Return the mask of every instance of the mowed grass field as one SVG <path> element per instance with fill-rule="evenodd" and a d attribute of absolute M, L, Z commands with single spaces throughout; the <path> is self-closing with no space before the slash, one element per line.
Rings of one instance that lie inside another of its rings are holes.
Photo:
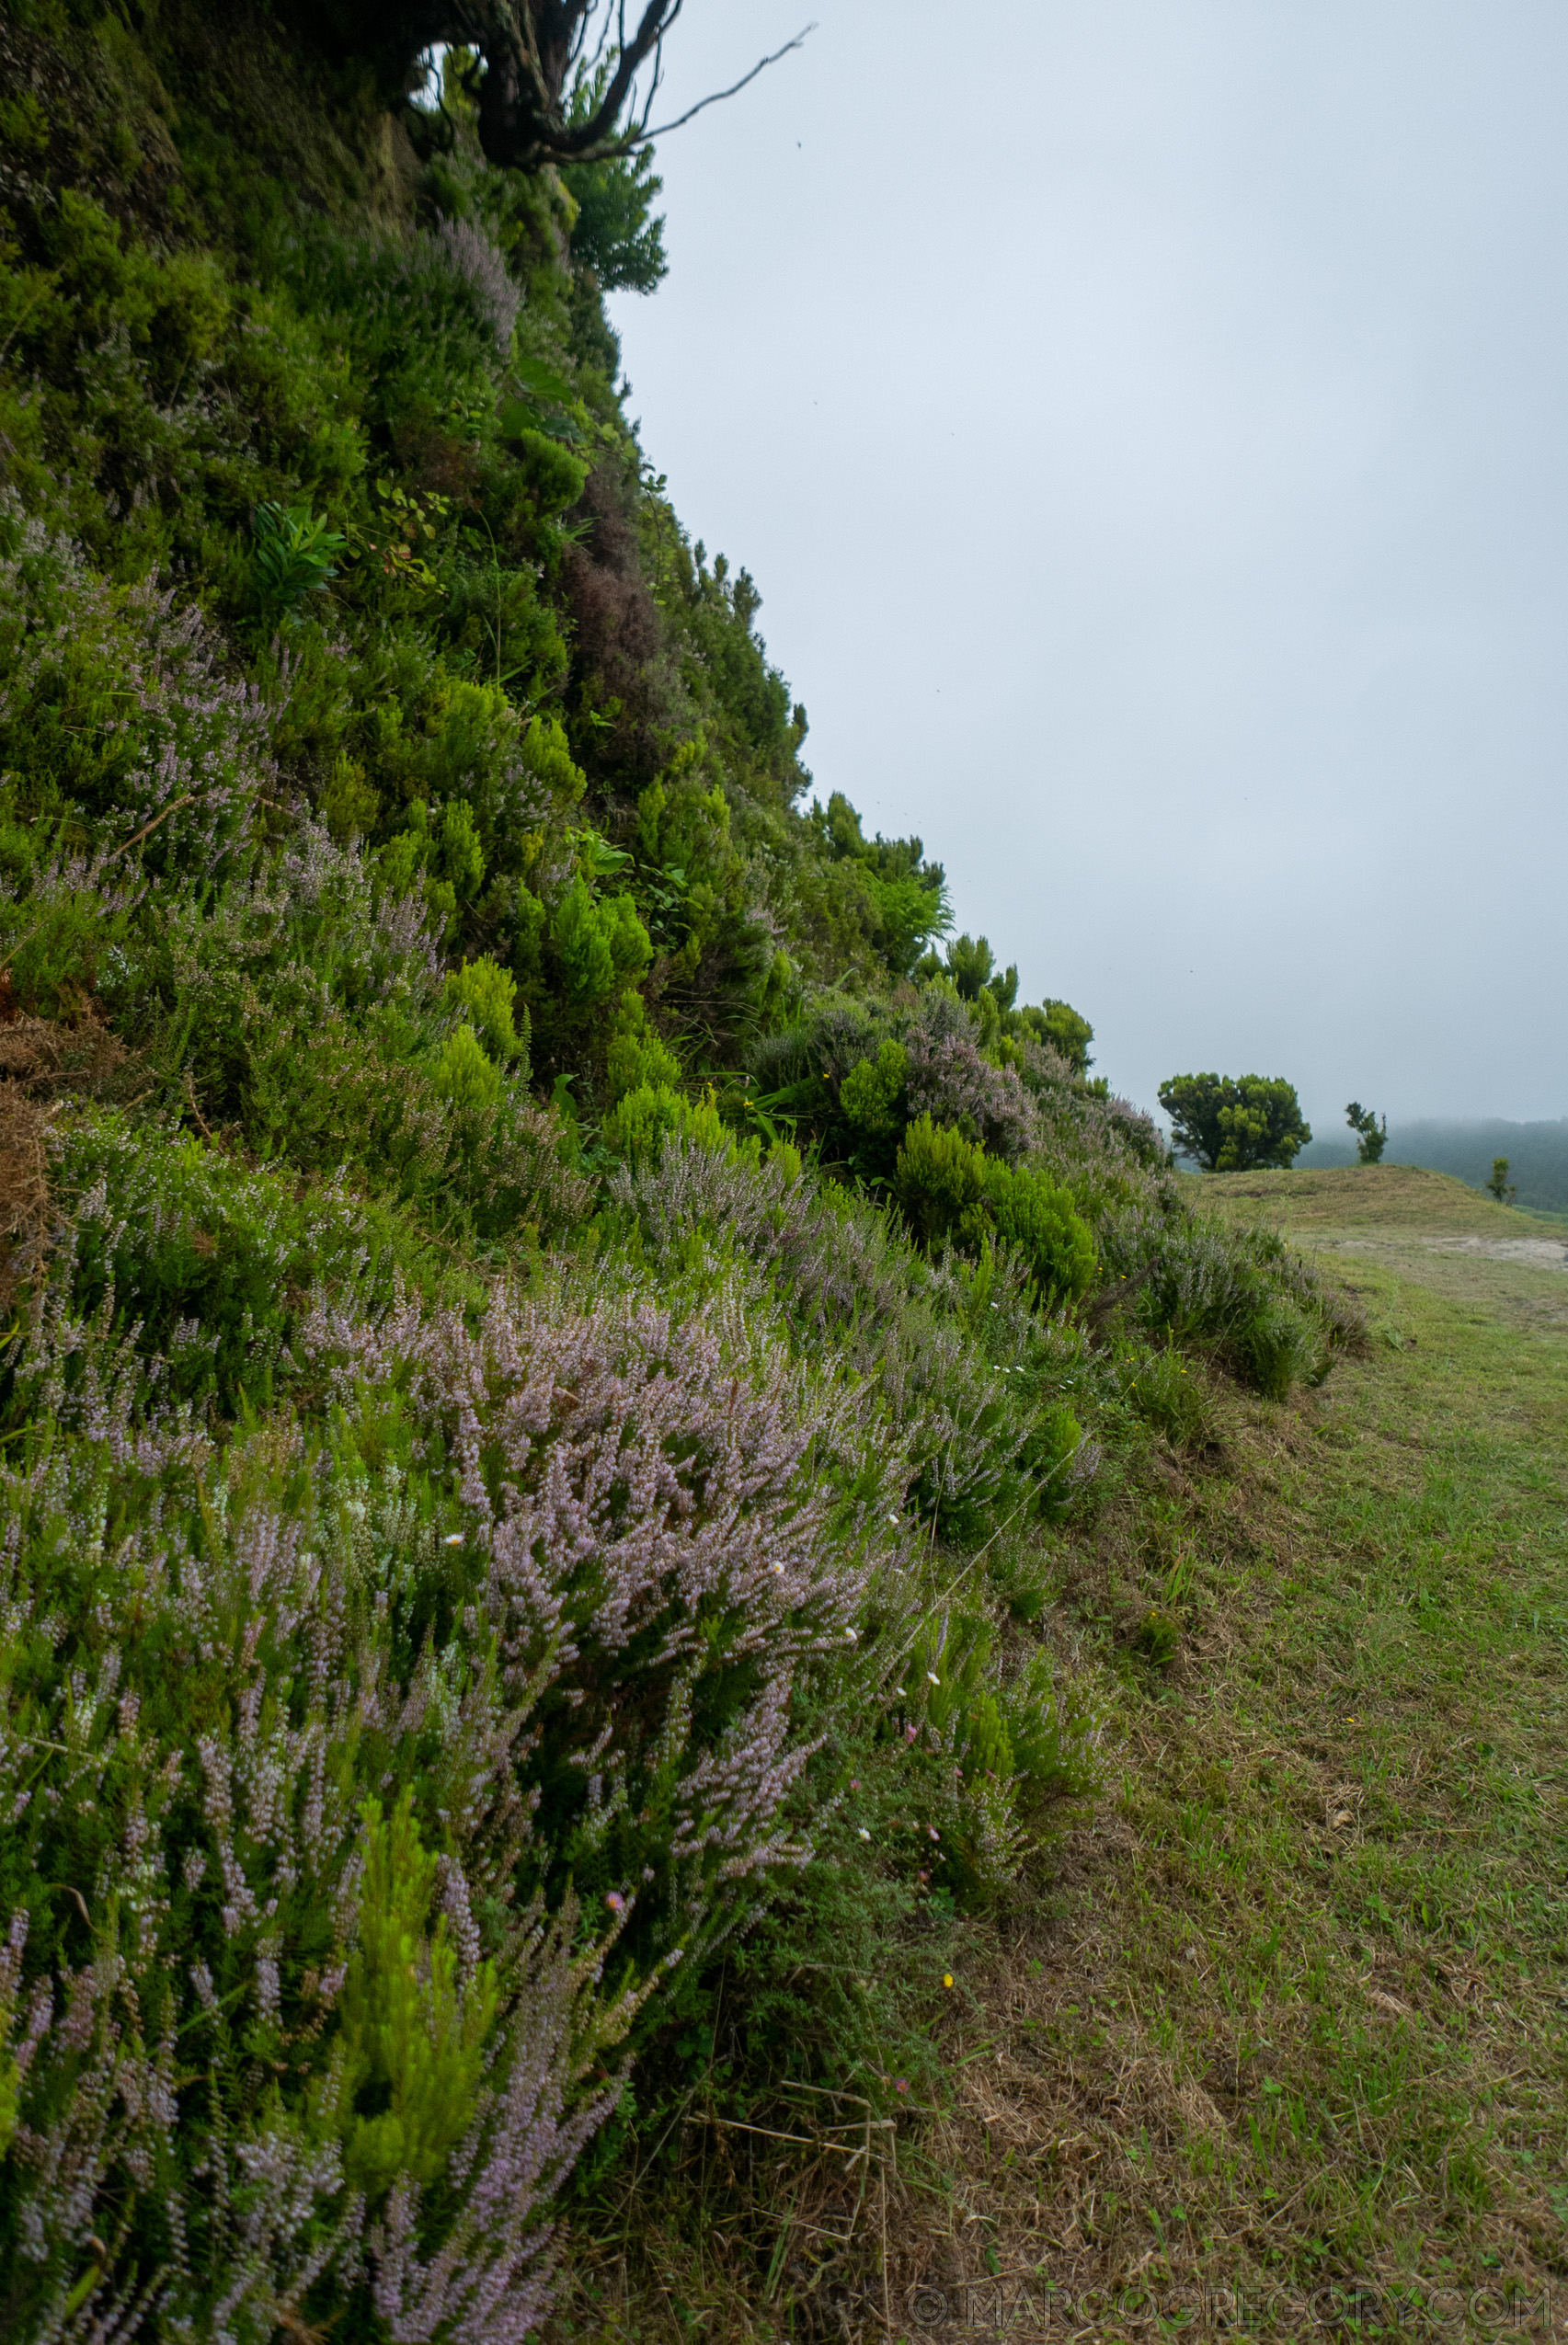
<path fill-rule="evenodd" d="M 1061 1642 L 1104 1689 L 1113 1754 L 1108 1792 L 1046 1853 L 1033 1894 L 968 1934 L 953 1990 L 932 2013 L 952 2079 L 947 2106 L 911 2118 L 897 2153 L 833 2187 L 842 2159 L 801 2145 L 819 2129 L 802 2115 L 767 2191 L 736 2196 L 722 2181 L 733 2140 L 692 2141 L 715 2177 L 683 2236 L 644 2241 L 644 2282 L 577 2305 L 568 2336 L 1078 2338 L 1568 2337 L 1568 1228 L 1493 1204 L 1446 1177 L 1397 1167 L 1195 1183 L 1197 1208 L 1278 1225 L 1358 1297 L 1372 1339 L 1317 1389 L 1278 1408 L 1217 1383 L 1195 1439 L 1055 1556 Z"/>

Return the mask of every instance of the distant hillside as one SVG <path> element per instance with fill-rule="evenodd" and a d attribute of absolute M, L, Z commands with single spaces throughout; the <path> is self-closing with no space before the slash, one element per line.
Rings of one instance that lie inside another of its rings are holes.
<path fill-rule="evenodd" d="M 1486 1182 L 1496 1156 L 1507 1156 L 1519 1206 L 1543 1211 L 1568 1211 L 1568 1118 L 1539 1122 L 1428 1119 L 1391 1126 L 1386 1162 L 1415 1165 L 1449 1173 L 1478 1188 Z M 1301 1166 L 1325 1169 L 1356 1161 L 1355 1143 L 1349 1133 L 1331 1132 L 1315 1139 L 1298 1159 Z"/>

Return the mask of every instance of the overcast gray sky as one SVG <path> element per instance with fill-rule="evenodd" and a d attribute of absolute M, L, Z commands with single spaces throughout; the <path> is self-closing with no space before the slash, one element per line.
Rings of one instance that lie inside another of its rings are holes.
<path fill-rule="evenodd" d="M 1020 964 L 1023 999 L 1063 995 L 1094 1022 L 1098 1068 L 1145 1105 L 1174 1070 L 1285 1073 L 1323 1134 L 1353 1093 L 1391 1115 L 1568 1115 L 1562 895 L 1568 739 L 1568 11 L 1552 0 L 1001 0 L 971 12 L 934 0 L 811 0 L 820 22 L 803 51 L 660 146 L 671 273 L 656 296 L 613 301 L 644 440 L 690 531 L 756 575 L 769 648 L 808 708 L 818 791 L 844 790 L 876 829 L 919 832 L 948 869 L 958 921 Z M 670 49 L 668 110 L 727 80 L 798 28 L 808 0 L 688 0 Z"/>

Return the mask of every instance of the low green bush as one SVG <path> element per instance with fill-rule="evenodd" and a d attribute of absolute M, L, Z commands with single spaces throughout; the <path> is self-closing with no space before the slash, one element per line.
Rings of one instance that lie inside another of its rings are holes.
<path fill-rule="evenodd" d="M 1018 1251 L 1036 1283 L 1043 1306 L 1052 1310 L 1079 1300 L 1092 1286 L 1098 1267 L 1093 1234 L 1075 1210 L 1070 1194 L 1052 1181 L 1048 1174 L 1025 1166 L 1003 1167 L 992 1161 L 988 1173 L 987 1202 L 999 1238 Z"/>
<path fill-rule="evenodd" d="M 634 1166 L 657 1165 L 668 1138 L 678 1136 L 694 1140 L 698 1145 L 723 1150 L 733 1146 L 711 1101 L 692 1102 L 664 1082 L 644 1082 L 622 1094 L 604 1121 L 602 1135 L 607 1147 Z"/>
<path fill-rule="evenodd" d="M 898 1150 L 896 1187 L 898 1200 L 914 1232 L 929 1248 L 952 1240 L 977 1245 L 990 1225 L 987 1209 L 988 1159 L 984 1150 L 956 1128 L 936 1126 L 928 1113 L 910 1123 Z"/>
<path fill-rule="evenodd" d="M 621 893 L 596 898 L 579 873 L 561 898 L 552 924 L 551 938 L 561 973 L 561 988 L 567 1005 L 578 1011 L 589 1011 L 618 996 L 646 970 L 653 947 L 630 896 Z"/>
<path fill-rule="evenodd" d="M 631 987 L 622 996 L 606 1059 L 606 1080 L 612 1102 L 645 1085 L 674 1091 L 682 1081 L 680 1061 L 665 1042 L 651 1028 L 643 997 Z"/>
<path fill-rule="evenodd" d="M 876 1058 L 864 1058 L 851 1069 L 840 1086 L 839 1105 L 856 1139 L 855 1168 L 864 1176 L 884 1177 L 894 1169 L 897 1145 L 908 1122 L 906 1091 L 910 1057 L 903 1046 L 889 1036 L 881 1040 Z"/>
<path fill-rule="evenodd" d="M 473 1124 L 484 1124 L 501 1098 L 503 1080 L 499 1070 L 488 1058 L 472 1025 L 463 1022 L 442 1041 L 430 1068 L 431 1081 L 438 1095 L 450 1103 L 461 1117 Z"/>
<path fill-rule="evenodd" d="M 898 1729 L 924 1771 L 922 1819 L 916 1827 L 929 1841 L 923 1870 L 968 1905 L 1010 1888 L 1047 1810 L 1055 1802 L 1085 1797 L 1098 1786 L 1099 1718 L 1076 1684 L 1063 1676 L 1048 1653 L 1038 1647 L 1013 1653 L 1012 1667 L 1000 1666 L 997 1630 L 988 1613 L 973 1606 L 941 1609 L 927 1618 L 909 1649 L 892 1693 Z"/>
<path fill-rule="evenodd" d="M 1178 1346 L 1205 1346 L 1236 1375 L 1269 1398 L 1283 1399 L 1297 1381 L 1318 1382 L 1328 1371 L 1335 1348 L 1361 1341 L 1359 1316 L 1342 1298 L 1334 1298 L 1272 1231 L 1233 1230 L 1180 1214 L 1155 1218 L 1139 1214 L 1108 1224 L 1101 1235 L 1106 1265 L 1127 1287 L 1127 1306 L 1146 1331 Z"/>
<path fill-rule="evenodd" d="M 1097 1269 L 1093 1237 L 1074 1208 L 1070 1195 L 1045 1173 L 1024 1165 L 1010 1166 L 955 1129 L 937 1126 L 924 1114 L 908 1126 L 898 1151 L 896 1183 L 898 1197 L 912 1227 L 928 1246 L 945 1241 L 977 1250 L 991 1233 L 1016 1249 L 1036 1282 L 1043 1305 L 1052 1309 L 1076 1300 L 1087 1291 Z"/>
<path fill-rule="evenodd" d="M 523 1012 L 524 1030 L 520 1036 L 513 1019 L 518 983 L 509 971 L 502 968 L 486 955 L 452 973 L 446 980 L 446 998 L 464 1013 L 497 1058 L 505 1061 L 527 1058 L 527 1012 Z M 526 1062 L 520 1070 L 524 1081 L 527 1077 Z"/>

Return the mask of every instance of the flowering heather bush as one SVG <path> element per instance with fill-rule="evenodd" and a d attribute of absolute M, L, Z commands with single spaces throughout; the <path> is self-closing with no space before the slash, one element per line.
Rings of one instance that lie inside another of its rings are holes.
<path fill-rule="evenodd" d="M 294 948 L 329 985 L 336 1000 L 351 1006 L 396 999 L 419 1008 L 435 1000 L 444 967 L 423 905 L 374 887 L 362 853 L 355 847 L 338 848 L 324 825 L 306 817 L 289 838 L 269 878 L 273 883 L 272 908 L 256 909 L 261 918 L 282 918 Z"/>
<path fill-rule="evenodd" d="M 503 254 L 477 224 L 468 220 L 441 219 L 437 231 L 453 270 L 467 281 L 495 334 L 498 347 L 503 356 L 509 354 L 522 293 L 509 273 Z"/>
<path fill-rule="evenodd" d="M 79 1019 L 86 991 L 101 976 L 112 977 L 121 961 L 132 916 L 146 893 L 137 878 L 101 855 L 58 854 L 34 866 L 29 881 L 0 876 L 0 935 L 3 939 L 9 1002 L 55 1017 Z"/>
<path fill-rule="evenodd" d="M 476 1334 L 452 1312 L 426 1319 L 406 1305 L 374 1324 L 321 1308 L 300 1334 L 301 1348 L 347 1407 L 371 1412 L 375 1392 L 396 1394 L 396 1413 L 418 1426 L 419 1453 L 445 1459 L 506 1699 L 540 1705 L 530 1767 L 554 1889 L 567 1871 L 582 1893 L 642 1902 L 624 1945 L 645 1962 L 680 1953 L 741 1908 L 749 1883 L 770 1864 L 799 1856 L 772 1834 L 772 1820 L 805 1757 L 789 1734 L 790 1685 L 804 1660 L 845 1642 L 899 1484 L 892 1446 L 862 1443 L 837 1492 L 818 1477 L 859 1405 L 773 1355 L 747 1368 L 714 1334 L 635 1301 L 565 1317 L 497 1295 Z"/>
<path fill-rule="evenodd" d="M 885 1528 L 890 1467 L 834 1491 L 814 1470 L 849 1403 L 775 1358 L 757 1379 L 711 1336 L 643 1305 L 578 1313 L 496 1298 L 479 1330 L 400 1304 L 377 1323 L 318 1307 L 299 1347 L 338 1400 L 326 1445 L 267 1419 L 219 1452 L 187 1410 L 150 1400 L 143 1365 L 51 1303 L 13 1369 L 12 1422 L 53 1428 L 6 1452 L 3 1596 L 10 1662 L 0 1733 L 0 1907 L 16 2113 L 0 2240 L 13 2335 L 54 2334 L 72 2295 L 97 2319 L 260 2339 L 325 2303 L 371 2305 L 396 2337 L 520 2339 L 543 2307 L 548 2241 L 540 2210 L 609 2103 L 582 2080 L 662 1975 L 747 1911 L 767 1870 L 803 1859 L 778 1813 L 808 1754 L 789 1723 L 795 1675 L 843 1644 Z"/>
<path fill-rule="evenodd" d="M 157 941 L 147 975 L 180 1003 L 194 1029 L 235 1019 L 235 999 L 257 1004 L 263 991 L 274 1016 L 288 1014 L 290 989 L 304 991 L 316 1017 L 395 1005 L 409 1017 L 436 1009 L 445 972 L 422 902 L 377 889 L 358 847 L 338 848 L 325 827 L 306 818 L 291 831 L 279 852 L 254 859 L 214 899 L 186 889 L 161 891 L 155 908 Z"/>
<path fill-rule="evenodd" d="M 252 1150 L 329 1180 L 350 1167 L 381 1190 L 441 1210 L 486 1238 L 530 1226 L 545 1237 L 583 1218 L 591 1188 L 573 1169 L 564 1125 L 531 1099 L 516 1061 L 502 1074 L 474 1047 L 487 1080 L 463 1088 L 445 1078 L 453 1027 L 469 1035 L 462 1003 L 452 1001 L 419 899 L 376 889 L 358 847 L 337 847 L 323 826 L 303 820 L 276 853 L 212 899 L 183 892 L 162 899 L 109 1000 L 170 1073 L 183 1061 L 183 1092 L 212 1127 L 236 1127 Z"/>
<path fill-rule="evenodd" d="M 292 1176 L 250 1167 L 177 1130 L 101 1111 L 84 1115 L 66 1128 L 56 1148 L 55 1191 L 70 1219 L 52 1269 L 56 1287 L 75 1317 L 123 1330 L 137 1351 L 162 1363 L 162 1392 L 235 1413 L 243 1401 L 265 1406 L 297 1371 L 288 1341 L 314 1287 L 323 1286 L 367 1309 L 391 1301 L 395 1272 L 414 1267 L 406 1237 L 384 1212 L 364 1207 L 337 1186 L 304 1191 Z"/>
<path fill-rule="evenodd" d="M 704 1230 L 763 1274 L 759 1303 L 771 1288 L 799 1348 L 865 1382 L 885 1402 L 906 1451 L 912 1499 L 950 1536 L 975 1525 L 983 1508 L 1055 1507 L 1070 1495 L 1069 1464 L 1081 1444 L 1080 1427 L 1059 1399 L 1059 1382 L 1082 1356 L 1081 1337 L 1029 1309 L 1027 1266 L 985 1255 L 981 1266 L 924 1263 L 882 1213 L 837 1188 L 819 1195 L 767 1161 L 755 1170 L 692 1142 L 670 1139 L 656 1166 L 617 1174 L 610 1193 L 638 1222 L 648 1255 L 668 1273 L 701 1251 Z"/>
<path fill-rule="evenodd" d="M 1151 1118 L 1122 1098 L 1101 1098 L 1074 1081 L 1066 1062 L 1047 1047 L 1032 1042 L 1023 1045 L 1022 1079 L 1030 1095 L 1037 1127 L 1030 1159 L 1073 1193 L 1081 1210 L 1097 1226 L 1106 1216 L 1133 1209 L 1173 1213 L 1181 1209 L 1169 1151 Z"/>
<path fill-rule="evenodd" d="M 144 583 L 124 589 L 91 575 L 62 540 L 0 562 L 0 646 L 6 679 L 0 696 L 0 760 L 22 810 L 42 823 L 69 811 L 95 826 L 100 856 L 143 838 L 141 862 L 148 871 L 208 878 L 246 842 L 258 795 L 276 789 L 269 715 L 258 688 L 234 677 L 221 643 L 193 601 L 178 609 L 173 593 Z"/>
<path fill-rule="evenodd" d="M 987 1150 L 1011 1163 L 1026 1154 L 1036 1143 L 1037 1127 L 1031 1102 L 1015 1070 L 990 1065 L 969 1033 L 933 1031 L 922 1024 L 910 1033 L 907 1094 L 911 1118 L 929 1114 L 934 1122 L 967 1128 Z"/>

